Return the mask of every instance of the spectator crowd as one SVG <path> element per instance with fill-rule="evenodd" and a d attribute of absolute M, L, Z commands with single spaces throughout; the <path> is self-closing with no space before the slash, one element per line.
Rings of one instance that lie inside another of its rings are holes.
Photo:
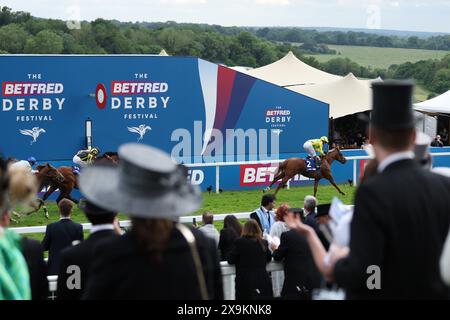
<path fill-rule="evenodd" d="M 57 298 L 62 300 L 99 299 L 168 299 L 187 300 L 210 299 L 219 300 L 224 298 L 220 262 L 225 261 L 236 268 L 235 295 L 237 300 L 274 298 L 273 281 L 282 282 L 281 298 L 307 300 L 317 297 L 318 292 L 344 289 L 346 299 L 450 299 L 450 178 L 432 171 L 423 165 L 424 155 L 414 154 L 416 137 L 411 102 L 412 85 L 407 82 L 384 82 L 374 84 L 373 112 L 370 119 L 371 141 L 375 155 L 372 170 L 367 171 L 356 191 L 353 210 L 340 217 L 335 205 L 320 203 L 312 195 L 298 200 L 298 207 L 291 207 L 285 203 L 278 204 L 275 195 L 264 194 L 258 206 L 244 222 L 231 215 L 226 216 L 221 231 L 217 230 L 212 212 L 202 214 L 202 227 L 187 226 L 178 222 L 180 217 L 198 210 L 202 201 L 199 189 L 188 182 L 186 168 L 173 162 L 168 154 L 152 147 L 134 143 L 122 145 L 119 150 L 120 161 L 116 166 L 96 165 L 84 168 L 79 177 L 79 186 L 84 198 L 77 204 L 93 227 L 85 240 L 82 226 L 71 219 L 74 203 L 64 198 L 58 204 L 60 219 L 48 225 L 42 243 L 20 236 L 8 228 L 12 210 L 15 206 L 32 200 L 37 191 L 32 173 L 12 168 L 0 157 L 0 299 L 46 299 L 48 295 L 47 275 L 58 275 Z M 118 211 L 130 217 L 132 227 L 125 232 L 118 225 Z M 268 272 L 266 266 L 271 260 L 283 263 L 283 272 Z M 44 251 L 48 251 L 48 262 L 44 262 Z M 363 135 L 357 137 L 363 145 Z"/>

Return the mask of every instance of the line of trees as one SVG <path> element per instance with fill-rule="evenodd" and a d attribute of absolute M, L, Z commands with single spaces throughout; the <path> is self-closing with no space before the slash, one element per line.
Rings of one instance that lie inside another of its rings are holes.
<path fill-rule="evenodd" d="M 175 22 L 157 23 L 122 23 L 118 21 L 99 19 L 92 22 L 80 22 L 80 29 L 68 29 L 66 21 L 36 18 L 25 12 L 13 12 L 9 7 L 0 7 L 0 53 L 61 54 L 158 54 L 163 48 L 172 55 L 197 56 L 212 62 L 253 67 L 259 67 L 276 61 L 291 51 L 309 65 L 334 74 L 345 75 L 351 72 L 356 76 L 366 78 L 375 78 L 379 75 L 383 78 L 413 78 L 433 93 L 442 93 L 450 88 L 450 54 L 440 60 L 430 60 L 393 65 L 387 69 L 373 69 L 362 66 L 346 58 L 339 57 L 320 64 L 314 57 L 303 56 L 304 51 L 301 47 L 290 44 L 267 40 L 273 32 L 283 30 L 294 38 L 299 34 L 298 28 L 264 28 L 253 31 L 245 28 L 195 24 L 179 24 Z M 307 30 L 304 32 L 312 37 L 323 35 L 313 30 Z M 303 41 L 303 45 L 309 45 L 307 40 L 299 38 L 288 39 L 294 42 Z M 324 32 L 324 38 L 329 33 Z M 312 44 L 309 49 L 314 49 Z"/>

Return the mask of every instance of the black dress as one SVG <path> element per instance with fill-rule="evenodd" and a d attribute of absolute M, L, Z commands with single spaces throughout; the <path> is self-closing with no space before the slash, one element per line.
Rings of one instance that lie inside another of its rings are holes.
<path fill-rule="evenodd" d="M 267 241 L 262 241 L 262 243 L 252 238 L 242 237 L 235 241 L 235 244 L 228 258 L 228 263 L 236 265 L 235 294 L 236 300 L 259 299 L 269 299 L 273 297 L 272 285 L 271 280 L 266 270 L 266 265 L 271 259 L 271 253 L 268 247 Z"/>
<path fill-rule="evenodd" d="M 279 261 L 284 260 L 284 266 L 285 278 L 281 295 L 286 298 L 299 299 L 310 299 L 311 297 L 312 290 L 320 287 L 322 278 L 314 262 L 311 251 L 305 237 L 296 231 L 291 230 L 281 234 L 280 245 L 277 250 L 273 253 L 274 260 Z"/>
<path fill-rule="evenodd" d="M 236 232 L 234 229 L 228 228 L 223 228 L 220 232 L 220 236 L 218 248 L 219 248 L 221 255 L 221 260 L 223 261 L 227 261 L 230 253 L 234 245 L 234 242 L 240 237 Z"/>

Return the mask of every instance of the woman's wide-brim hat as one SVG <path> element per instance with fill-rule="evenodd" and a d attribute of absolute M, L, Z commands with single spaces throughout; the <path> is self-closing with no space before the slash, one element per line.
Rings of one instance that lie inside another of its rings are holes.
<path fill-rule="evenodd" d="M 86 199 L 98 206 L 111 211 L 121 212 L 132 217 L 151 218 L 174 218 L 191 213 L 198 209 L 201 204 L 201 193 L 198 187 L 190 184 L 187 179 L 187 169 L 182 165 L 176 164 L 167 153 L 149 146 L 135 143 L 129 143 L 121 146 L 118 151 L 120 159 L 118 166 L 92 166 L 83 169 L 79 177 L 79 186 Z"/>

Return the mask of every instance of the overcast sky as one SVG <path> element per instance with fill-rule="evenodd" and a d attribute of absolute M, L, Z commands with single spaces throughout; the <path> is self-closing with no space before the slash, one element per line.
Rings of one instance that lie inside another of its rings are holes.
<path fill-rule="evenodd" d="M 314 26 L 333 27 L 374 28 L 417 31 L 450 32 L 450 0 L 0 0 L 0 5 L 5 5 L 16 10 L 29 11 L 33 16 L 71 20 L 92 20 L 99 17 L 107 19 L 116 19 L 122 21 L 166 21 L 189 22 L 215 24 L 227 26 L 235 25 L 240 26 Z"/>

